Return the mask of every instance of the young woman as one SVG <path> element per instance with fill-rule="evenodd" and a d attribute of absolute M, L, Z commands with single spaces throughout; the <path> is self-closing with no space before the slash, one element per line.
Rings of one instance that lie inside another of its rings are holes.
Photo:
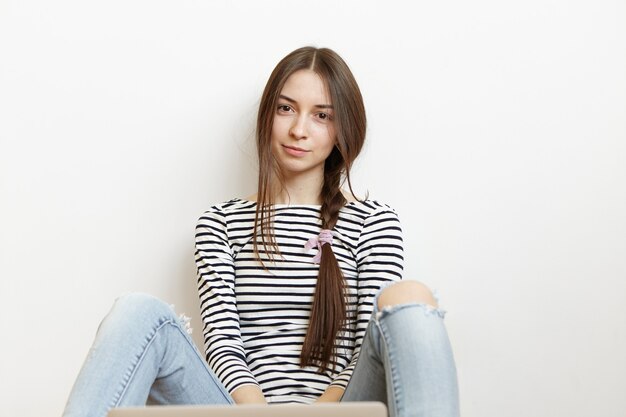
<path fill-rule="evenodd" d="M 349 171 L 363 144 L 366 130 L 365 111 L 359 87 L 346 64 L 333 50 L 304 47 L 290 53 L 274 69 L 263 92 L 256 125 L 259 168 L 258 193 L 245 199 L 237 198 L 211 207 L 199 220 L 196 232 L 196 264 L 207 361 L 197 352 L 182 323 L 167 304 L 147 295 L 133 294 L 119 298 L 100 327 L 93 346 L 77 380 L 65 410 L 65 416 L 104 416 L 111 407 L 146 404 L 231 404 L 377 400 L 387 403 L 390 416 L 455 416 L 459 415 L 456 374 L 452 352 L 443 322 L 443 314 L 428 288 L 414 280 L 402 281 L 403 247 L 400 223 L 394 210 L 383 203 L 353 196 Z M 341 190 L 345 179 L 349 192 Z"/>

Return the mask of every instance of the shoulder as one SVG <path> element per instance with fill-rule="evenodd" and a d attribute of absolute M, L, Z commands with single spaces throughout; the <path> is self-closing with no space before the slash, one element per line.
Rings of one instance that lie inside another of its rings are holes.
<path fill-rule="evenodd" d="M 230 200 L 215 204 L 204 211 L 198 220 L 198 226 L 213 224 L 218 224 L 223 227 L 227 227 L 228 221 L 232 218 L 254 218 L 255 208 L 256 203 L 238 198 L 235 198 Z"/>
<path fill-rule="evenodd" d="M 245 213 L 254 213 L 256 209 L 256 203 L 255 202 L 238 198 L 233 198 L 233 199 L 215 204 L 206 210 L 203 215 L 223 216 L 227 216 L 232 214 Z"/>
<path fill-rule="evenodd" d="M 388 204 L 377 200 L 367 199 L 363 200 L 357 200 L 349 202 L 343 209 L 348 212 L 353 213 L 361 217 L 364 222 L 373 217 L 387 217 L 398 218 L 396 210 Z"/>
<path fill-rule="evenodd" d="M 364 217 L 361 226 L 358 241 L 356 247 L 358 260 L 363 256 L 368 256 L 376 254 L 376 256 L 383 255 L 397 256 L 392 253 L 403 251 L 403 233 L 401 224 L 396 210 L 388 204 L 375 200 L 366 200 L 357 203 L 353 203 L 354 208 L 362 211 Z"/>

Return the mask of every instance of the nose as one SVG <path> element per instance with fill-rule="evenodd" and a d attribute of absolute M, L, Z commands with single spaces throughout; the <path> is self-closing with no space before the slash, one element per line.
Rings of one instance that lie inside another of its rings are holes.
<path fill-rule="evenodd" d="M 293 122 L 290 128 L 289 132 L 292 137 L 296 139 L 303 139 L 307 138 L 308 134 L 307 121 L 305 115 L 298 115 L 298 117 L 294 118 Z"/>

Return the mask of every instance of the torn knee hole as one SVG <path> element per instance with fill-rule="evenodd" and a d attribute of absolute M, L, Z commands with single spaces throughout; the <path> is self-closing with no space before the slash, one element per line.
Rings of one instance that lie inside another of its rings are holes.
<path fill-rule="evenodd" d="M 437 299 L 433 294 L 428 287 L 416 281 L 402 281 L 384 288 L 380 293 L 377 299 L 377 305 L 380 310 L 395 305 L 410 303 L 417 303 L 429 305 L 434 308 L 438 308 L 438 303 Z"/>

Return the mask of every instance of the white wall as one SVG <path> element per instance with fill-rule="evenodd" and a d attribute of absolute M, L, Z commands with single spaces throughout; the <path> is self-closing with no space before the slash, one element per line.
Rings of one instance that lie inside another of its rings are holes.
<path fill-rule="evenodd" d="M 260 1 L 1 1 L 0 6 L 0 347 L 0 416 L 59 415 L 99 322 L 117 295 L 130 289 L 153 293 L 174 303 L 198 325 L 192 243 L 196 219 L 210 204 L 254 191 L 253 118 L 262 87 L 276 61 L 294 48 L 307 44 L 333 47 L 350 63 L 365 95 L 370 124 L 367 148 L 355 171 L 356 188 L 398 208 L 406 233 L 407 277 L 424 280 L 442 294 L 460 375 L 464 417 L 623 416 L 626 412 L 626 153 L 626 7 L 623 1 L 431 2 L 318 1 L 314 2 Z"/>

